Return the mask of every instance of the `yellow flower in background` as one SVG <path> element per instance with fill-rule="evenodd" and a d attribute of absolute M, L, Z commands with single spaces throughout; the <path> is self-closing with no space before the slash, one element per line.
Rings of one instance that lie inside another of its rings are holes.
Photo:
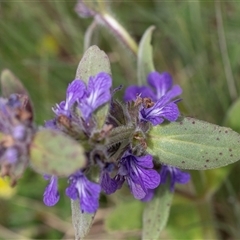
<path fill-rule="evenodd" d="M 56 56 L 59 52 L 59 45 L 56 39 L 51 35 L 44 35 L 40 41 L 39 44 L 38 50 L 40 54 L 48 54 L 50 56 Z"/>
<path fill-rule="evenodd" d="M 0 177 L 0 198 L 8 199 L 12 197 L 15 193 L 16 192 L 16 188 L 12 188 L 10 185 L 10 179 L 6 178 L 7 177 L 3 178 Z"/>

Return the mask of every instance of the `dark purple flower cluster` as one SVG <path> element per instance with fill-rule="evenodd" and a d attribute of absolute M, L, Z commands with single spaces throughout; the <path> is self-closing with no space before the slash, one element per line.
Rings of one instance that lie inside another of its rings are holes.
<path fill-rule="evenodd" d="M 26 95 L 12 94 L 8 99 L 4 98 L 0 98 L 0 158 L 1 176 L 10 176 L 12 180 L 12 185 L 16 184 L 16 180 L 20 177 L 27 166 L 29 159 L 28 154 L 29 150 L 29 146 L 36 129 L 35 128 L 32 123 L 32 113 L 27 109 L 28 99 Z"/>
<path fill-rule="evenodd" d="M 87 85 L 81 79 L 76 79 L 67 87 L 66 100 L 57 105 L 53 110 L 55 114 L 55 118 L 46 122 L 46 127 L 56 129 L 64 132 L 71 136 L 81 143 L 85 147 L 88 160 L 88 164 L 86 168 L 71 174 L 68 179 L 70 184 L 66 190 L 66 195 L 73 200 L 79 199 L 81 211 L 89 213 L 94 213 L 98 207 L 98 201 L 101 190 L 108 194 L 114 193 L 118 189 L 126 182 L 135 198 L 142 200 L 151 199 L 153 190 L 166 180 L 163 166 L 160 173 L 154 165 L 153 157 L 146 152 L 146 134 L 150 127 L 162 123 L 165 119 L 169 121 L 176 121 L 179 116 L 179 111 L 177 105 L 178 99 L 174 99 L 182 92 L 179 86 L 172 86 L 172 81 L 171 76 L 167 73 L 160 74 L 155 72 L 149 74 L 148 81 L 151 87 L 146 86 L 140 87 L 136 86 L 132 86 L 127 89 L 125 95 L 126 104 L 122 104 L 112 99 L 111 87 L 112 85 L 112 80 L 109 74 L 102 72 L 90 78 Z M 45 176 L 49 183 L 44 192 L 44 203 L 50 207 L 59 201 L 58 182 L 57 176 Z M 98 119 L 96 112 L 107 104 L 110 105 L 108 114 L 105 117 L 105 123 L 102 129 L 98 129 L 97 123 Z M 90 168 L 94 165 L 98 166 L 100 172 L 98 183 L 88 180 L 92 177 Z M 180 175 L 176 173 L 178 169 L 174 169 L 169 173 L 174 173 L 171 187 L 177 182 L 181 183 L 186 182 L 187 176 L 183 181 Z"/>
<path fill-rule="evenodd" d="M 139 97 L 146 99 L 150 99 L 151 105 L 147 107 L 143 105 L 140 114 L 142 120 L 149 121 L 154 125 L 160 124 L 166 119 L 169 121 L 176 121 L 179 116 L 179 112 L 178 108 L 177 103 L 180 99 L 174 99 L 182 93 L 182 91 L 179 85 L 173 86 L 173 82 L 172 78 L 170 74 L 166 72 L 161 73 L 155 72 L 151 72 L 148 76 L 147 81 L 150 86 L 131 86 L 126 89 L 124 99 L 126 101 L 136 100 Z M 162 165 L 160 172 L 161 180 L 161 184 L 166 184 L 168 173 L 171 181 L 170 190 L 173 191 L 176 183 L 185 184 L 190 180 L 190 174 L 182 171 L 175 167 L 166 165 Z M 148 201 L 152 199 L 154 191 L 152 190 L 141 200 Z"/>

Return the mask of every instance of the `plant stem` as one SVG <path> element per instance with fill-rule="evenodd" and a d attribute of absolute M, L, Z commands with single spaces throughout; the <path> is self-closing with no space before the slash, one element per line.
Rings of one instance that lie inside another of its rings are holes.
<path fill-rule="evenodd" d="M 121 24 L 109 14 L 107 13 L 101 13 L 103 14 L 99 14 L 95 15 L 95 20 L 96 18 L 97 22 L 101 23 L 106 26 L 109 30 L 111 30 L 114 35 L 126 46 L 128 47 L 135 56 L 137 56 L 138 48 L 138 46 L 136 42 L 135 41 Z"/>

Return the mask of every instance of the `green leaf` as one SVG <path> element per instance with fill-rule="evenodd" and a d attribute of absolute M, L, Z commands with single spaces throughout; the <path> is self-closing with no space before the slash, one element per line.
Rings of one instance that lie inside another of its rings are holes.
<path fill-rule="evenodd" d="M 87 84 L 90 77 L 90 76 L 94 76 L 98 74 L 100 72 L 105 72 L 111 75 L 110 62 L 108 56 L 101 50 L 96 46 L 91 46 L 85 53 L 78 66 L 76 74 L 76 79 L 80 79 L 84 81 Z M 95 115 L 98 125 L 98 129 L 101 129 L 103 125 L 105 122 L 106 117 L 109 110 L 109 104 L 107 103 L 102 106 L 96 111 L 94 115 Z"/>
<path fill-rule="evenodd" d="M 1 76 L 1 86 L 2 96 L 7 98 L 8 97 L 12 94 L 15 93 L 21 94 L 28 95 L 26 90 L 20 81 L 10 70 L 6 69 L 2 71 Z"/>
<path fill-rule="evenodd" d="M 107 218 L 105 222 L 106 227 L 109 232 L 114 231 L 120 230 L 123 231 L 127 231 L 137 229 L 141 229 L 141 219 L 143 208 L 143 203 L 139 201 L 134 200 L 132 201 L 126 202 L 118 204 Z"/>
<path fill-rule="evenodd" d="M 73 201 L 75 200 L 71 200 L 72 218 L 73 225 L 75 230 L 75 240 L 79 240 L 84 238 L 88 233 L 90 229 L 94 219 L 95 213 L 94 214 L 82 213 L 80 206 L 79 200 Z"/>
<path fill-rule="evenodd" d="M 138 83 L 139 85 L 143 85 L 146 84 L 148 74 L 153 71 L 155 71 L 155 69 L 153 61 L 153 56 L 152 52 L 153 52 L 151 43 L 152 35 L 153 32 L 155 28 L 155 26 L 150 26 L 145 32 L 140 42 L 139 46 L 137 63 L 138 75 Z"/>
<path fill-rule="evenodd" d="M 167 183 L 159 186 L 155 192 L 154 198 L 149 202 L 146 205 L 143 216 L 143 235 L 142 239 L 159 239 L 160 234 L 166 225 L 169 215 L 173 196 L 173 192 L 170 191 L 170 181 L 167 182 Z"/>
<path fill-rule="evenodd" d="M 30 161 L 31 165 L 35 171 L 42 174 L 46 174 L 53 175 L 61 177 L 66 177 L 70 175 L 79 169 L 85 167 L 86 163 L 86 158 L 84 152 L 84 150 L 79 143 L 68 137 L 64 134 L 53 130 L 49 130 L 45 129 L 36 133 L 30 147 Z"/>
<path fill-rule="evenodd" d="M 1 74 L 1 93 L 3 97 L 7 98 L 12 94 L 19 94 L 24 95 L 28 97 L 27 101 L 26 108 L 29 112 L 33 114 L 33 107 L 32 102 L 29 95 L 27 91 L 21 82 L 10 70 L 6 69 L 4 69 Z"/>
<path fill-rule="evenodd" d="M 109 59 L 105 52 L 101 50 L 96 46 L 94 45 L 89 48 L 84 54 L 78 66 L 76 73 L 76 79 L 80 79 L 84 81 L 86 83 L 88 83 L 89 77 L 97 75 L 100 72 L 105 72 L 111 75 L 111 72 Z"/>
<path fill-rule="evenodd" d="M 177 120 L 179 121 L 159 125 L 154 127 L 149 131 L 149 135 L 147 141 L 148 146 L 147 151 L 156 157 L 160 162 L 178 167 L 184 169 L 204 170 L 208 169 L 221 167 L 235 162 L 240 159 L 240 135 L 229 128 L 222 127 L 192 118 L 186 117 L 182 117 Z"/>
<path fill-rule="evenodd" d="M 224 121 L 224 125 L 230 127 L 235 130 L 235 131 L 240 132 L 240 98 L 238 98 L 230 108 L 227 113 Z"/>

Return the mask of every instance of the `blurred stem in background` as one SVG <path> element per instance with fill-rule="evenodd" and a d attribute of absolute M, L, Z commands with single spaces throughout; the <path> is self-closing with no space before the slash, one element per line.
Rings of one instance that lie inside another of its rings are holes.
<path fill-rule="evenodd" d="M 111 33 L 115 35 L 116 39 L 120 41 L 122 43 L 136 56 L 137 56 L 138 48 L 137 44 L 135 41 L 128 32 L 108 11 L 108 3 L 106 2 L 101 1 L 97 0 L 91 2 L 82 0 L 77 3 L 76 9 L 77 13 L 82 17 L 94 17 L 94 19 L 92 23 L 88 28 L 85 34 L 84 43 L 84 48 L 85 50 L 91 46 L 91 38 L 94 31 L 96 27 L 96 24 L 99 24 L 105 26 L 107 30 Z"/>
<path fill-rule="evenodd" d="M 227 82 L 228 86 L 229 93 L 232 101 L 236 100 L 238 95 L 237 96 L 237 91 L 235 82 L 232 71 L 228 53 L 226 39 L 225 34 L 222 17 L 221 2 L 217 0 L 215 0 L 216 17 L 219 45 L 221 53 L 224 69 Z"/>

